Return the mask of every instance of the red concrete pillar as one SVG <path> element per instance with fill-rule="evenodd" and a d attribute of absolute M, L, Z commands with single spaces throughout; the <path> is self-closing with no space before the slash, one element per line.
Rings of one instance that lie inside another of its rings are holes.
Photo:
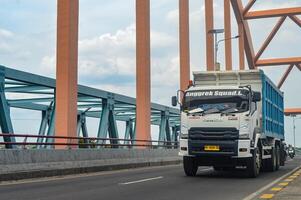
<path fill-rule="evenodd" d="M 78 0 L 57 0 L 57 56 L 56 79 L 56 111 L 55 136 L 77 136 L 77 76 L 78 52 L 78 26 L 79 4 Z M 67 140 L 63 139 L 56 139 L 55 142 L 67 142 Z M 56 146 L 56 148 L 66 148 L 66 146 Z"/>
<path fill-rule="evenodd" d="M 189 0 L 179 0 L 179 34 L 180 54 L 180 89 L 182 90 L 186 90 L 188 86 L 190 78 L 190 55 L 189 34 Z"/>
<path fill-rule="evenodd" d="M 213 0 L 205 0 L 205 12 L 206 30 L 206 51 L 207 69 L 208 71 L 212 71 L 215 69 L 214 56 L 214 37 L 212 33 L 209 33 L 210 30 L 214 29 L 214 25 L 213 6 Z"/>
<path fill-rule="evenodd" d="M 147 140 L 151 139 L 151 107 L 150 102 L 151 98 L 150 81 L 150 0 L 136 0 L 136 99 L 136 139 L 141 140 Z M 137 144 L 143 144 L 142 142 Z"/>
<path fill-rule="evenodd" d="M 232 37 L 231 28 L 231 9 L 230 0 L 224 0 L 224 20 L 225 38 L 225 62 L 226 70 L 232 70 L 232 40 L 230 39 L 228 39 Z"/>

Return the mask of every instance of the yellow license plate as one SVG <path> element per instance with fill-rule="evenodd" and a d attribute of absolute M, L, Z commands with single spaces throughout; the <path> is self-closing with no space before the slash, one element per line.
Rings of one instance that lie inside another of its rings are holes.
<path fill-rule="evenodd" d="M 220 151 L 220 147 L 215 145 L 205 145 L 204 148 L 205 151 Z"/>

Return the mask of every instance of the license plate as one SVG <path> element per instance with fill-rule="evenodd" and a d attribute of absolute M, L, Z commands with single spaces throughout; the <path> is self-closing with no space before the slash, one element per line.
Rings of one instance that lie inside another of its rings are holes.
<path fill-rule="evenodd" d="M 204 148 L 205 151 L 220 151 L 220 147 L 216 145 L 205 145 Z"/>

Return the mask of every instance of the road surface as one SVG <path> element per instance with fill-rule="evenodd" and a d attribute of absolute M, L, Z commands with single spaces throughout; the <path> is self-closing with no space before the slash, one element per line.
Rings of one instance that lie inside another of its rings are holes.
<path fill-rule="evenodd" d="M 244 177 L 244 172 L 240 171 L 230 172 L 215 172 L 212 168 L 204 167 L 199 167 L 198 177 L 185 177 L 181 165 L 146 168 L 127 170 L 97 173 L 91 174 L 62 177 L 29 180 L 14 182 L 6 182 L 0 184 L 0 199 L 6 199 L 13 200 L 17 199 L 44 200 L 97 200 L 103 199 L 118 200 L 133 200 L 137 199 L 150 200 L 168 200 L 173 199 L 186 200 L 240 200 L 253 193 L 300 165 L 300 159 L 297 159 L 288 161 L 286 166 L 281 168 L 279 171 L 270 173 L 261 173 L 259 177 L 254 179 Z"/>

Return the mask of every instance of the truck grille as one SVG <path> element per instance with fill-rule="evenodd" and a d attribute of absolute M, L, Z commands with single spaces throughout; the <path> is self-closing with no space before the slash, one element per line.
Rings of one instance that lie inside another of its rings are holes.
<path fill-rule="evenodd" d="M 235 140 L 239 138 L 239 131 L 235 128 L 224 127 L 216 128 L 203 127 L 201 128 L 190 128 L 189 133 L 189 139 L 194 140 Z"/>

